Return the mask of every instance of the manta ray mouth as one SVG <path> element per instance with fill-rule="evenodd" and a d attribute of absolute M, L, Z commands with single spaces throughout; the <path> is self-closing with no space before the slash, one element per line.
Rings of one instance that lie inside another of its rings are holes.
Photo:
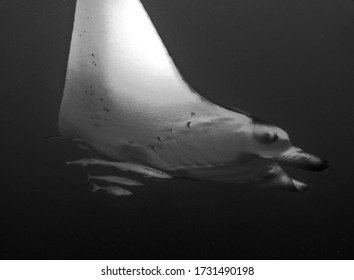
<path fill-rule="evenodd" d="M 305 152 L 299 148 L 292 145 L 288 150 L 278 155 L 271 158 L 273 160 L 280 163 L 310 171 L 321 171 L 325 170 L 329 168 L 329 162 L 316 156 Z"/>

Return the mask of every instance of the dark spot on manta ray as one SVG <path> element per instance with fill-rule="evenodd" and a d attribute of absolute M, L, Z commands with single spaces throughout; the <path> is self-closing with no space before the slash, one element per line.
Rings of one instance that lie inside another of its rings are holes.
<path fill-rule="evenodd" d="M 95 123 L 94 125 L 97 127 L 100 127 L 100 125 Z"/>
<path fill-rule="evenodd" d="M 103 98 L 102 97 L 98 98 L 101 100 L 99 101 L 103 101 Z"/>
<path fill-rule="evenodd" d="M 103 119 L 106 121 L 108 121 L 108 119 L 106 118 Z"/>
<path fill-rule="evenodd" d="M 94 117 L 92 116 L 89 118 L 92 120 L 94 120 Z"/>
<path fill-rule="evenodd" d="M 192 113 L 189 115 L 193 116 L 197 113 L 194 112 L 190 112 Z"/>
<path fill-rule="evenodd" d="M 85 101 L 84 97 L 83 99 L 82 97 L 81 101 Z"/>
<path fill-rule="evenodd" d="M 160 142 L 162 142 L 161 137 L 157 136 L 156 139 Z"/>
<path fill-rule="evenodd" d="M 107 112 L 111 111 L 108 109 L 109 108 L 103 107 L 103 110 Z"/>
<path fill-rule="evenodd" d="M 94 54 L 92 52 L 91 56 L 94 57 Z"/>
<path fill-rule="evenodd" d="M 128 143 L 133 145 L 135 143 L 133 141 L 129 140 L 128 139 Z"/>
<path fill-rule="evenodd" d="M 92 86 L 90 86 L 90 89 L 92 89 Z"/>
<path fill-rule="evenodd" d="M 186 126 L 190 128 L 191 126 L 191 122 L 189 122 L 191 121 L 187 122 Z"/>
<path fill-rule="evenodd" d="M 85 93 L 88 93 L 87 89 L 86 91 L 85 89 Z"/>

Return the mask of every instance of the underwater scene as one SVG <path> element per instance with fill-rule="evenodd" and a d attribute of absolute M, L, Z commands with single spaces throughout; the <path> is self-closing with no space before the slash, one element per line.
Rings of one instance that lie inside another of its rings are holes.
<path fill-rule="evenodd" d="M 2 166 L 1 259 L 354 259 L 354 193 L 352 179 L 354 120 L 352 109 L 354 86 L 354 2 L 349 0 L 265 1 L 114 0 L 40 1 L 33 3 L 22 1 L 3 1 L 0 5 L 2 33 L 2 70 L 3 98 L 0 104 L 3 154 Z"/>

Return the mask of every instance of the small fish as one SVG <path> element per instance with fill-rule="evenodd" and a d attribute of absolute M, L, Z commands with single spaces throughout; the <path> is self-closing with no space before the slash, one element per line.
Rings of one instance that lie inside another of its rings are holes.
<path fill-rule="evenodd" d="M 68 161 L 65 163 L 68 165 L 81 165 L 82 167 L 86 167 L 86 166 L 91 164 L 95 164 L 98 162 L 95 159 L 91 158 L 83 158 L 78 160 Z"/>
<path fill-rule="evenodd" d="M 119 169 L 123 171 L 130 171 L 138 173 L 145 175 L 149 177 L 159 178 L 166 179 L 172 179 L 172 177 L 164 172 L 155 169 L 150 167 L 138 164 L 127 162 L 118 162 L 100 161 L 99 165 L 100 164 L 107 166 L 111 166 Z"/>
<path fill-rule="evenodd" d="M 67 165 L 80 165 L 84 167 L 88 165 L 96 164 L 98 165 L 110 167 L 114 167 L 123 171 L 130 171 L 142 174 L 148 177 L 160 178 L 163 179 L 170 179 L 174 178 L 172 177 L 166 173 L 147 166 L 142 165 L 128 162 L 113 162 L 95 158 L 83 158 L 81 159 L 67 162 L 66 161 Z"/>
<path fill-rule="evenodd" d="M 137 181 L 127 178 L 115 176 L 92 176 L 88 174 L 88 179 L 89 181 L 93 179 L 100 180 L 111 183 L 116 183 L 129 186 L 142 186 L 143 184 Z"/>
<path fill-rule="evenodd" d="M 117 186 L 115 186 L 101 187 L 96 184 L 92 184 L 93 187 L 92 192 L 95 192 L 99 190 L 103 190 L 110 194 L 117 196 L 124 196 L 133 195 L 133 193 L 127 190 Z"/>

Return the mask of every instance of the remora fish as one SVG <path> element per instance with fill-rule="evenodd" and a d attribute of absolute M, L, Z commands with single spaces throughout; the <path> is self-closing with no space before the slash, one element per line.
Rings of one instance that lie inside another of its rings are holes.
<path fill-rule="evenodd" d="M 275 187 L 291 190 L 303 190 L 307 184 L 291 179 L 277 163 L 289 165 L 308 170 L 320 171 L 329 167 L 328 163 L 318 157 L 304 152 L 299 148 L 293 146 L 287 134 L 284 130 L 239 110 L 220 106 L 210 102 L 194 91 L 184 80 L 175 65 L 143 6 L 138 0 L 78 0 L 77 3 L 64 93 L 59 116 L 59 130 L 65 138 L 78 139 L 101 155 L 105 155 L 115 161 L 152 167 L 170 174 L 185 174 L 190 178 L 238 183 L 251 182 L 267 187 Z"/>
<path fill-rule="evenodd" d="M 158 170 L 150 167 L 139 164 L 137 164 L 129 162 L 113 162 L 96 158 L 82 158 L 82 159 L 71 161 L 66 162 L 67 165 L 80 165 L 84 167 L 88 165 L 99 165 L 109 167 L 113 167 L 118 169 L 122 171 L 130 171 L 145 175 L 145 176 L 150 177 L 165 179 L 171 179 L 172 177 L 164 172 Z"/>
<path fill-rule="evenodd" d="M 93 179 L 97 180 L 106 181 L 104 182 L 115 183 L 130 186 L 142 186 L 143 184 L 137 181 L 127 178 L 115 176 L 94 176 L 88 175 L 88 179 L 89 181 Z"/>
<path fill-rule="evenodd" d="M 68 161 L 65 163 L 68 165 L 79 165 L 83 167 L 87 167 L 85 166 L 92 164 L 96 164 L 96 161 L 94 159 L 90 158 L 83 158 L 78 160 Z"/>
<path fill-rule="evenodd" d="M 115 186 L 101 187 L 96 184 L 92 184 L 93 187 L 92 192 L 98 191 L 99 190 L 103 190 L 110 194 L 117 196 L 125 196 L 132 195 L 133 193 L 127 190 L 117 186 Z"/>

